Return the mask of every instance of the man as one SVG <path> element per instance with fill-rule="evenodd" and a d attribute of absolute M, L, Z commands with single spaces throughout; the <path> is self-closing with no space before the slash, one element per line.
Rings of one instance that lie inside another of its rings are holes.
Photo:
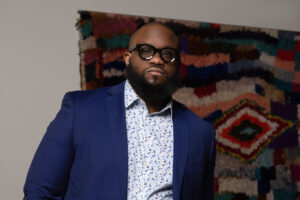
<path fill-rule="evenodd" d="M 49 126 L 32 162 L 24 188 L 25 200 L 51 199 L 82 200 L 147 200 L 161 199 L 188 200 L 213 199 L 213 177 L 215 157 L 214 131 L 212 126 L 199 118 L 184 106 L 170 98 L 179 85 L 179 42 L 175 34 L 167 27 L 158 23 L 152 23 L 144 26 L 134 33 L 131 39 L 128 52 L 124 53 L 127 81 L 116 86 L 87 91 L 70 92 L 65 95 L 60 112 Z"/>

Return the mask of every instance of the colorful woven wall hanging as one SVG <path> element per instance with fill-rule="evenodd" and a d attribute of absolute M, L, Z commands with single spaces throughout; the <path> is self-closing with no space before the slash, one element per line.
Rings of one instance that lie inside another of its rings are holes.
<path fill-rule="evenodd" d="M 169 19 L 154 18 L 95 12 L 79 11 L 80 17 L 77 24 L 79 34 L 81 87 L 85 90 L 116 84 L 124 80 L 124 72 L 125 66 L 122 56 L 128 45 L 132 33 L 138 28 L 147 22 L 158 21 L 165 24 L 174 30 L 180 39 L 181 49 L 181 72 L 182 86 L 173 97 L 187 106 L 198 115 L 214 124 L 216 133 L 217 156 L 215 174 L 215 183 L 216 199 L 220 200 L 241 199 L 255 199 L 294 200 L 300 197 L 300 121 L 300 33 L 295 32 L 257 28 L 206 23 Z"/>

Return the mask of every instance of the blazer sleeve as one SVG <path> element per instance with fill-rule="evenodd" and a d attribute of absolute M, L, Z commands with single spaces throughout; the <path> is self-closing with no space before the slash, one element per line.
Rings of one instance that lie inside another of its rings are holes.
<path fill-rule="evenodd" d="M 212 126 L 211 130 L 211 134 L 209 135 L 213 136 L 211 138 L 210 152 L 209 159 L 206 165 L 205 171 L 205 175 L 204 182 L 205 182 L 204 187 L 204 200 L 214 200 L 214 173 L 216 154 L 215 136 L 215 132 Z"/>
<path fill-rule="evenodd" d="M 72 97 L 72 93 L 68 93 L 64 96 L 61 108 L 55 118 L 50 124 L 33 158 L 26 180 L 24 187 L 24 200 L 37 200 L 46 199 L 63 200 L 65 194 L 69 177 L 70 170 L 73 162 L 74 152 L 72 139 L 74 112 L 74 105 Z"/>

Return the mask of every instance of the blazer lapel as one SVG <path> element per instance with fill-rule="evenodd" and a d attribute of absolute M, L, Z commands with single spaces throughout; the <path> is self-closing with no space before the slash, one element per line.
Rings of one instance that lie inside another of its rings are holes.
<path fill-rule="evenodd" d="M 175 101 L 174 102 L 174 112 L 173 116 L 174 136 L 174 150 L 173 171 L 173 194 L 174 200 L 179 200 L 180 196 L 182 181 L 186 164 L 189 144 L 189 131 L 188 116 L 184 111 L 186 108 L 180 104 Z"/>
<path fill-rule="evenodd" d="M 115 86 L 110 88 L 108 92 L 112 95 L 107 98 L 108 126 L 109 126 L 112 143 L 113 147 L 115 151 L 114 154 L 120 177 L 120 185 L 122 198 L 125 200 L 127 199 L 127 195 L 128 163 L 128 154 L 127 139 L 126 124 L 125 117 L 124 94 L 124 83 Z"/>

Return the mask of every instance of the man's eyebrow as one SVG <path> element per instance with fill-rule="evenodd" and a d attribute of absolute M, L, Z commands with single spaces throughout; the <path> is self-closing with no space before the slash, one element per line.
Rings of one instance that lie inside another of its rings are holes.
<path fill-rule="evenodd" d="M 179 49 L 169 46 L 166 46 L 162 48 L 169 48 L 177 50 Z"/>
<path fill-rule="evenodd" d="M 168 48 L 178 50 L 178 48 L 174 47 L 168 45 L 164 46 L 161 48 L 156 47 L 154 44 L 150 43 L 138 43 L 134 45 L 133 48 L 137 47 L 136 46 L 136 45 L 141 44 L 150 45 L 158 49 Z"/>

